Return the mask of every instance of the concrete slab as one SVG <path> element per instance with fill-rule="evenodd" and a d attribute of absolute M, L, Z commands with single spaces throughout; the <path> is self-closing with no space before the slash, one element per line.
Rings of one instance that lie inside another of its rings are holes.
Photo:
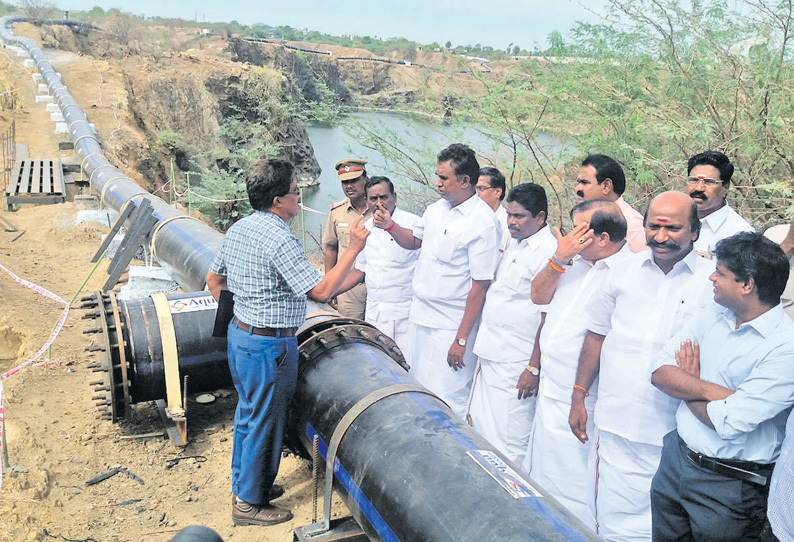
<path fill-rule="evenodd" d="M 55 133 L 58 134 L 67 134 L 68 132 L 68 127 L 67 123 L 63 122 L 57 122 L 55 126 Z"/>
<path fill-rule="evenodd" d="M 112 224 L 110 214 L 107 210 L 79 210 L 75 219 L 75 224 L 79 224 L 87 222 L 96 222 L 107 227 L 111 227 Z"/>
<path fill-rule="evenodd" d="M 48 94 L 49 92 L 49 87 L 47 84 L 43 83 L 39 83 L 38 86 L 38 92 L 41 94 Z"/>
<path fill-rule="evenodd" d="M 118 297 L 123 300 L 138 299 L 143 297 L 147 297 L 151 294 L 160 292 L 167 293 L 174 293 L 179 289 L 179 285 L 171 277 L 165 269 L 161 267 L 147 266 L 131 266 L 129 269 L 129 276 L 127 284 L 122 286 Z"/>
<path fill-rule="evenodd" d="M 77 157 L 65 157 L 61 159 L 62 167 L 64 172 L 75 173 L 81 173 L 81 159 Z"/>
<path fill-rule="evenodd" d="M 55 103 L 55 98 L 54 96 L 44 95 L 37 95 L 35 98 L 35 103 Z"/>
<path fill-rule="evenodd" d="M 24 67 L 27 68 L 31 68 L 35 67 L 35 61 L 32 59 L 26 58 L 23 63 Z"/>
<path fill-rule="evenodd" d="M 74 203 L 81 206 L 89 209 L 96 210 L 99 208 L 99 202 L 97 197 L 92 195 L 81 195 L 79 194 L 74 196 Z"/>
<path fill-rule="evenodd" d="M 59 122 L 59 123 L 64 121 L 64 118 L 62 113 L 58 112 L 59 113 L 51 113 L 51 121 L 54 122 Z"/>
<path fill-rule="evenodd" d="M 19 48 L 21 49 L 17 49 L 17 56 L 20 57 L 29 58 L 29 52 L 25 49 Z"/>
<path fill-rule="evenodd" d="M 47 112 L 53 113 L 60 112 L 60 108 L 58 104 L 57 103 L 53 103 L 51 104 L 47 104 L 46 106 Z"/>
<path fill-rule="evenodd" d="M 123 227 L 120 232 L 116 234 L 109 244 L 105 258 L 110 259 L 114 258 L 125 235 Z M 136 252 L 134 258 L 135 260 L 147 262 L 150 258 L 147 258 L 148 252 L 148 248 L 139 247 Z M 111 224 L 116 222 L 117 216 L 115 212 L 105 211 L 110 213 L 110 218 Z M 102 235 L 101 240 L 104 242 L 106 235 Z"/>
<path fill-rule="evenodd" d="M 34 82 L 38 83 L 43 81 L 43 77 L 41 73 L 33 73 L 32 76 Z"/>

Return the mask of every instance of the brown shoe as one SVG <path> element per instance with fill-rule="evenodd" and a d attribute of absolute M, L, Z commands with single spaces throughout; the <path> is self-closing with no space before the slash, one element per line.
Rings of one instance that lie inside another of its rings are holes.
<path fill-rule="evenodd" d="M 271 505 L 253 505 L 233 496 L 233 504 L 232 521 L 233 525 L 242 526 L 254 525 L 269 526 L 279 524 L 291 520 L 293 517 L 291 511 Z"/>
<path fill-rule="evenodd" d="M 284 495 L 285 491 L 282 485 L 277 484 L 273 484 L 270 489 L 268 493 L 268 501 L 274 500 Z M 233 494 L 232 504 L 234 505 L 238 500 L 237 496 Z"/>

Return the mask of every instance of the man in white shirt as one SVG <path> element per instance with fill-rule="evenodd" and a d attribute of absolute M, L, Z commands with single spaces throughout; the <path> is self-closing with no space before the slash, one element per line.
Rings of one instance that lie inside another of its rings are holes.
<path fill-rule="evenodd" d="M 389 233 L 373 225 L 372 217 L 364 225 L 371 232 L 365 248 L 357 257 L 355 266 L 339 291 L 344 291 L 362 282 L 367 286 L 366 316 L 365 321 L 373 325 L 396 342 L 408 360 L 411 348 L 408 317 L 413 293 L 411 284 L 416 263 L 421 250 L 407 250 L 399 246 Z M 420 217 L 397 207 L 397 196 L 392 182 L 385 176 L 373 176 L 367 180 L 365 187 L 367 202 L 372 213 L 379 209 L 387 209 L 394 221 L 410 229 L 419 221 Z"/>
<path fill-rule="evenodd" d="M 715 248 L 716 268 L 709 279 L 713 282 L 714 301 L 670 341 L 656 358 L 652 372 L 652 383 L 670 396 L 680 400 L 676 414 L 676 430 L 665 436 L 661 464 L 652 482 L 653 542 L 691 540 L 702 542 L 739 542 L 758 541 L 763 528 L 771 475 L 780 451 L 787 417 L 794 399 L 794 323 L 783 311 L 780 298 L 788 278 L 788 260 L 777 244 L 757 233 L 741 232 L 719 242 Z"/>
<path fill-rule="evenodd" d="M 634 252 L 640 252 L 648 250 L 643 223 L 643 216 L 626 202 L 622 196 L 626 186 L 625 175 L 621 166 L 614 158 L 601 154 L 590 154 L 583 161 L 576 182 L 575 193 L 578 201 L 598 199 L 606 199 L 616 203 L 625 217 L 627 224 L 627 230 L 626 239 L 630 248 Z"/>
<path fill-rule="evenodd" d="M 726 196 L 729 189 L 734 167 L 727 156 L 720 151 L 708 150 L 688 158 L 685 192 L 690 195 L 697 204 L 699 217 L 702 225 L 699 239 L 695 242 L 695 249 L 700 256 L 711 259 L 711 254 L 718 241 L 741 231 L 753 231 L 752 226 L 727 204 Z"/>
<path fill-rule="evenodd" d="M 530 434 L 535 406 L 534 394 L 537 390 L 537 377 L 539 373 L 539 359 L 529 359 L 533 351 L 536 333 L 541 321 L 540 309 L 531 301 L 531 282 L 536 273 L 544 267 L 556 247 L 556 239 L 546 222 L 548 206 L 545 190 L 537 184 L 527 183 L 513 187 L 507 197 L 507 222 L 511 238 L 500 262 L 495 279 L 488 291 L 482 313 L 481 321 L 473 351 L 478 357 L 477 371 L 475 376 L 469 413 L 472 426 L 509 459 L 519 465 L 523 462 Z M 535 378 L 516 394 L 519 378 L 525 370 Z"/>
<path fill-rule="evenodd" d="M 595 524 L 591 514 L 595 480 L 593 471 L 587 467 L 592 442 L 581 443 L 571 432 L 568 421 L 579 353 L 588 330 L 582 316 L 589 300 L 602 284 L 610 270 L 621 265 L 633 254 L 625 241 L 626 221 L 617 205 L 607 200 L 586 200 L 574 207 L 574 228 L 565 237 L 556 227 L 557 247 L 550 261 L 532 281 L 532 301 L 544 306 L 545 319 L 539 332 L 541 370 L 536 409 L 529 446 L 523 466 L 524 471 L 577 517 L 594 529 Z M 592 411 L 596 398 L 595 386 L 591 386 L 591 392 L 584 403 L 588 415 L 587 432 L 592 433 Z M 531 378 L 526 370 L 522 378 Z"/>
<path fill-rule="evenodd" d="M 410 314 L 414 342 L 410 356 L 412 375 L 423 385 L 435 393 L 450 406 L 454 413 L 463 418 L 466 414 L 476 359 L 472 349 L 486 292 L 494 275 L 498 259 L 498 226 L 495 215 L 488 205 L 476 195 L 475 186 L 479 168 L 474 151 L 462 144 L 454 144 L 438 153 L 435 184 L 442 199 L 430 205 L 413 228 L 407 228 L 395 222 L 386 209 L 375 211 L 373 225 L 387 231 L 401 247 L 410 250 L 422 249 L 416 267 L 412 284 L 414 293 Z"/>
<path fill-rule="evenodd" d="M 784 291 L 781 297 L 781 301 L 784 309 L 789 316 L 794 320 L 794 220 L 789 224 L 783 224 L 770 227 L 764 232 L 764 236 L 779 244 L 781 248 L 789 259 L 790 269 L 789 278 Z"/>
<path fill-rule="evenodd" d="M 786 425 L 785 437 L 772 477 L 768 502 L 768 519 L 774 536 L 781 542 L 794 542 L 794 504 L 794 411 L 791 412 Z"/>
<path fill-rule="evenodd" d="M 664 192 L 651 201 L 645 220 L 646 238 L 650 251 L 636 254 L 609 273 L 602 288 L 591 298 L 584 315 L 588 328 L 580 355 L 569 420 L 573 434 L 583 442 L 588 440 L 585 400 L 595 378 L 599 375 L 598 396 L 594 410 L 594 422 L 597 434 L 595 459 L 596 491 L 594 515 L 598 533 L 608 541 L 648 542 L 651 538 L 650 483 L 659 463 L 663 436 L 674 428 L 676 401 L 653 387 L 648 376 L 654 356 L 676 332 L 710 301 L 708 277 L 713 269 L 711 262 L 697 256 L 692 248 L 700 227 L 695 202 L 682 192 Z"/>
<path fill-rule="evenodd" d="M 506 181 L 504 176 L 496 167 L 484 167 L 479 170 L 478 180 L 475 187 L 480 198 L 483 199 L 496 214 L 501 229 L 500 234 L 500 242 L 499 246 L 500 254 L 504 252 L 511 237 L 508 227 L 507 220 L 507 209 L 501 204 L 506 194 Z"/>

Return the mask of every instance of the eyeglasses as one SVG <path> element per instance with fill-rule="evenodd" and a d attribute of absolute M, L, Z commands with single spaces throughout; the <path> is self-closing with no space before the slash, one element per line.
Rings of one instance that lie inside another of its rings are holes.
<path fill-rule="evenodd" d="M 707 186 L 713 187 L 722 184 L 722 181 L 715 179 L 711 178 L 707 178 L 703 176 L 693 176 L 685 178 L 688 184 L 695 185 L 701 182 L 701 181 Z"/>
<path fill-rule="evenodd" d="M 299 196 L 301 192 L 299 187 L 297 187 L 293 190 L 289 191 L 285 194 L 283 195 L 285 196 L 290 194 L 297 195 Z"/>
<path fill-rule="evenodd" d="M 475 185 L 475 187 L 476 191 L 481 192 L 483 192 L 490 189 L 494 189 L 496 187 Z"/>

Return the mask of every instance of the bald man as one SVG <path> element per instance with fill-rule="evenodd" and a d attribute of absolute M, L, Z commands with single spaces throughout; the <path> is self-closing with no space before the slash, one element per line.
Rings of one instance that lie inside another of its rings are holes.
<path fill-rule="evenodd" d="M 693 248 L 701 227 L 696 204 L 688 195 L 680 192 L 665 192 L 653 199 L 643 221 L 649 251 L 635 254 L 611 271 L 602 288 L 592 297 L 585 310 L 588 330 L 580 355 L 569 420 L 574 435 L 583 443 L 589 440 L 585 402 L 595 377 L 599 377 L 598 394 L 593 413 L 596 441 L 593 465 L 596 479 L 594 513 L 598 534 L 610 541 L 647 542 L 651 540 L 650 484 L 659 464 L 663 436 L 675 428 L 674 415 L 678 402 L 654 387 L 649 378 L 651 363 L 666 342 L 712 299 L 709 276 L 713 269 L 713 263 L 697 256 Z"/>

